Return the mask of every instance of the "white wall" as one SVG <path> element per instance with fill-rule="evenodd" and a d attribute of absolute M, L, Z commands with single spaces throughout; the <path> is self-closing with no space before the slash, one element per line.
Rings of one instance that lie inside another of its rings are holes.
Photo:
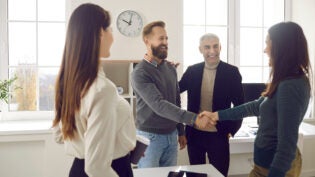
<path fill-rule="evenodd" d="M 169 59 L 176 60 L 182 59 L 182 0 L 158 0 L 160 1 L 152 0 L 95 0 L 91 1 L 83 0 L 73 0 L 70 4 L 70 9 L 75 9 L 79 5 L 86 2 L 91 2 L 100 5 L 105 9 L 111 12 L 112 20 L 112 24 L 114 37 L 114 41 L 113 45 L 111 49 L 111 54 L 110 59 L 133 59 L 137 60 L 142 59 L 146 51 L 141 35 L 137 37 L 133 38 L 122 36 L 118 31 L 116 27 L 116 18 L 121 11 L 128 10 L 133 10 L 139 12 L 142 16 L 144 20 L 144 25 L 156 20 L 163 20 L 166 24 L 166 28 L 169 38 Z"/>
<path fill-rule="evenodd" d="M 3 135 L 1 131 L 0 140 L 0 176 L 3 177 L 64 177 L 68 176 L 69 170 L 72 163 L 73 158 L 65 154 L 64 146 L 55 143 L 52 136 L 51 132 L 46 130 L 40 133 L 20 135 L 11 135 L 13 134 Z"/>

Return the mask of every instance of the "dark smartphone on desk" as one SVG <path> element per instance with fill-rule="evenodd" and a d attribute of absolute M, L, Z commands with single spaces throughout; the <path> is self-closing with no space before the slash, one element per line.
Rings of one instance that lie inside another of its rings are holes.
<path fill-rule="evenodd" d="M 204 173 L 191 172 L 187 171 L 174 172 L 170 171 L 172 172 L 169 172 L 168 177 L 207 177 L 208 175 Z"/>
<path fill-rule="evenodd" d="M 183 177 L 183 174 L 185 173 L 181 172 L 175 172 L 171 171 L 169 172 L 167 177 Z"/>

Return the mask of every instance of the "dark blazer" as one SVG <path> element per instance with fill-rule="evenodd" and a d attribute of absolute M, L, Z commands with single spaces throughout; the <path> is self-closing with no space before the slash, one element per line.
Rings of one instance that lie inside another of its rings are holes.
<path fill-rule="evenodd" d="M 238 69 L 238 68 L 222 61 L 221 60 L 217 68 L 215 82 L 214 80 L 213 102 L 212 111 L 214 112 L 219 110 L 226 109 L 231 107 L 231 102 L 235 106 L 239 105 L 244 103 L 244 95 L 242 85 L 242 78 Z M 199 112 L 201 96 L 201 89 L 202 79 L 205 62 L 203 62 L 191 66 L 187 68 L 181 79 L 179 83 L 180 91 L 181 92 L 187 91 L 188 99 L 188 105 L 187 110 L 193 112 L 197 113 Z M 234 137 L 234 135 L 239 129 L 242 123 L 242 119 L 235 121 L 226 121 L 218 122 L 216 126 L 218 133 L 226 134 L 231 133 Z"/>

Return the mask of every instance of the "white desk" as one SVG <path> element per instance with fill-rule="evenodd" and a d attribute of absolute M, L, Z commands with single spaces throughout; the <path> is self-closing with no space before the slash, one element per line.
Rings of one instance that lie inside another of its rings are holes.
<path fill-rule="evenodd" d="M 220 173 L 219 173 L 217 169 L 216 169 L 210 164 L 206 164 L 202 165 L 198 165 L 180 166 L 165 167 L 153 168 L 147 168 L 137 169 L 133 169 L 134 177 L 167 177 L 169 172 L 171 171 L 175 171 L 177 172 L 181 170 L 189 171 L 194 172 L 204 173 L 208 174 L 208 177 L 225 177 Z"/>

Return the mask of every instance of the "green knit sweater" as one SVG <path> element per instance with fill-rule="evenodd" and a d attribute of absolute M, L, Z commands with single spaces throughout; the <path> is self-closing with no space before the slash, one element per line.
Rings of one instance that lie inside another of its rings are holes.
<path fill-rule="evenodd" d="M 271 98 L 267 97 L 261 97 L 254 101 L 243 104 L 234 108 L 224 110 L 218 112 L 220 121 L 223 120 L 240 119 L 249 116 L 260 116 L 260 123 L 255 140 L 254 151 L 254 163 L 270 170 L 268 177 L 284 177 L 286 172 L 290 169 L 291 164 L 295 157 L 298 138 L 299 128 L 309 104 L 310 94 L 310 89 L 307 78 L 303 76 L 298 78 L 284 80 L 279 84 L 275 93 Z"/>

